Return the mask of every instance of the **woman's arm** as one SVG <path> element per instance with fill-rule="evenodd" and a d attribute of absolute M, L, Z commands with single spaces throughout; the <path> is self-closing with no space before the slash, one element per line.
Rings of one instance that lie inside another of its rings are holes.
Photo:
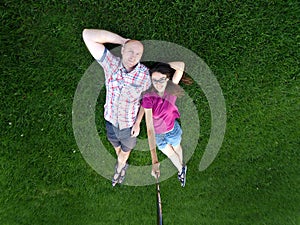
<path fill-rule="evenodd" d="M 152 176 L 156 176 L 156 174 L 160 175 L 159 167 L 159 163 L 158 158 L 156 152 L 156 148 L 155 133 L 154 129 L 152 113 L 152 109 L 144 109 L 145 113 L 146 123 L 147 130 L 148 142 L 151 154 L 152 164 L 152 173 L 151 171 Z"/>
<path fill-rule="evenodd" d="M 176 70 L 174 75 L 172 79 L 173 83 L 178 84 L 180 81 L 183 75 L 185 66 L 184 62 L 178 61 L 174 62 L 169 62 L 169 64 L 172 68 Z"/>

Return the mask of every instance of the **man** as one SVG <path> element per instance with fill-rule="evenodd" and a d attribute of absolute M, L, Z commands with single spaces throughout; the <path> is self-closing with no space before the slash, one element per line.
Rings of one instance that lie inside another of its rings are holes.
<path fill-rule="evenodd" d="M 105 74 L 106 96 L 106 102 L 104 108 L 104 117 L 106 121 L 107 137 L 115 149 L 117 156 L 117 160 L 115 168 L 115 172 L 111 182 L 113 186 L 124 181 L 125 176 L 128 166 L 127 161 L 131 151 L 136 146 L 136 138 L 140 131 L 140 123 L 144 114 L 144 110 L 140 105 L 141 93 L 149 88 L 151 84 L 148 68 L 140 63 L 144 48 L 142 42 L 135 40 L 125 39 L 119 35 L 105 30 L 83 29 L 83 39 L 89 51 L 96 60 L 102 67 Z M 105 43 L 119 44 L 122 45 L 121 52 L 121 58 L 115 56 L 105 47 Z"/>

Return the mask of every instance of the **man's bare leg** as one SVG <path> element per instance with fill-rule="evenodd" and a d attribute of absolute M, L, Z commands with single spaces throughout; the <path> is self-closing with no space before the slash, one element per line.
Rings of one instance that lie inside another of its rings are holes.
<path fill-rule="evenodd" d="M 115 184 L 118 183 L 122 183 L 124 180 L 126 173 L 127 168 L 127 164 L 126 164 L 130 154 L 131 150 L 127 152 L 122 151 L 121 147 L 119 148 L 115 148 L 116 152 L 118 151 L 117 156 L 117 161 L 116 170 L 113 179 L 113 186 L 117 185 Z"/>
<path fill-rule="evenodd" d="M 121 150 L 118 157 L 118 171 L 120 168 L 120 174 L 119 181 L 117 182 L 121 183 L 123 182 L 125 178 L 126 172 L 128 166 L 127 161 L 129 157 L 131 150 L 127 152 L 125 152 Z"/>
<path fill-rule="evenodd" d="M 131 150 L 127 152 L 122 151 L 120 147 L 120 153 L 119 151 L 117 162 L 118 160 L 118 166 L 117 170 L 119 173 L 124 166 L 125 166 L 128 159 L 130 155 L 131 151 Z"/>
<path fill-rule="evenodd" d="M 121 146 L 117 147 L 113 147 L 115 148 L 115 151 L 118 158 L 120 151 L 121 153 Z"/>

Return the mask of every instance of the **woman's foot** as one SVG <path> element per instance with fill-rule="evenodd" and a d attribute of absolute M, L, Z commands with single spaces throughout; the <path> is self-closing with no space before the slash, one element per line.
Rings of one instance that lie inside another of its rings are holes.
<path fill-rule="evenodd" d="M 181 172 L 178 172 L 178 179 L 180 182 L 182 187 L 185 187 L 186 181 L 186 177 L 187 167 L 185 164 L 182 168 Z"/>

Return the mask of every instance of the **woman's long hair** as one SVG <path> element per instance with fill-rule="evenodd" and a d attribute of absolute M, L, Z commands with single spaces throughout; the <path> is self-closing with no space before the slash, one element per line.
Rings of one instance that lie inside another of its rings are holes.
<path fill-rule="evenodd" d="M 179 85 L 172 82 L 173 77 L 176 71 L 176 70 L 172 68 L 169 64 L 160 62 L 156 62 L 149 70 L 151 78 L 154 72 L 158 72 L 165 75 L 169 80 L 167 81 L 167 85 L 165 90 L 168 94 L 180 97 L 184 95 L 184 91 L 183 90 Z M 184 76 L 185 75 L 184 73 L 180 81 L 183 83 L 187 84 L 191 84 L 192 82 L 192 80 L 191 79 Z M 149 89 L 149 92 L 153 91 L 157 92 L 153 85 L 153 83 Z"/>

